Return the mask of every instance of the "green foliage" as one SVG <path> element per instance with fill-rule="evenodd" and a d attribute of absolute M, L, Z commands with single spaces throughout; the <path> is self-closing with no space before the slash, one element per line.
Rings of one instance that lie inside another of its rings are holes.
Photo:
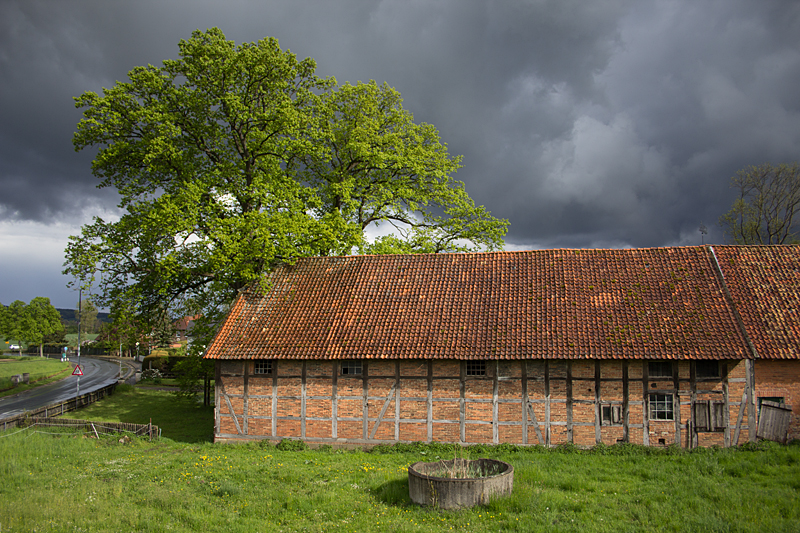
<path fill-rule="evenodd" d="M 173 352 L 169 355 L 149 355 L 144 358 L 142 362 L 142 370 L 150 368 L 156 369 L 164 373 L 174 373 L 177 375 L 181 373 L 184 366 L 181 364 L 186 360 L 186 356 L 182 350 L 168 350 L 168 352 Z"/>
<path fill-rule="evenodd" d="M 166 311 L 162 311 L 152 326 L 153 347 L 167 348 L 171 346 L 175 332 L 175 328 L 171 319 Z"/>
<path fill-rule="evenodd" d="M 102 324 L 98 336 L 95 341 L 96 346 L 112 352 L 123 352 L 119 355 L 129 354 L 134 355 L 137 341 L 144 350 L 149 344 L 149 332 L 141 323 L 135 319 L 133 311 L 124 305 L 124 302 L 117 302 L 110 312 L 111 323 Z"/>
<path fill-rule="evenodd" d="M 720 217 L 719 224 L 723 228 L 726 240 L 738 244 L 794 244 L 800 241 L 800 235 L 795 217 L 800 209 L 800 165 L 795 163 L 775 166 L 768 164 L 749 167 L 738 172 L 731 180 L 731 187 L 738 189 L 738 197 L 729 212 Z"/>
<path fill-rule="evenodd" d="M 50 303 L 49 298 L 41 297 L 34 297 L 28 305 L 19 300 L 15 301 L 7 308 L 0 305 L 0 335 L 16 340 L 20 346 L 19 354 L 21 353 L 22 340 L 29 344 L 39 344 L 40 355 L 43 355 L 43 343 L 48 336 L 58 335 L 63 336 L 63 328 L 59 312 Z"/>
<path fill-rule="evenodd" d="M 465 191 L 462 183 L 453 180 L 451 174 L 459 168 L 461 157 L 451 157 L 434 126 L 427 124 L 414 124 L 412 114 L 403 108 L 400 93 L 386 84 L 373 83 L 346 84 L 326 95 L 324 110 L 327 114 L 327 133 L 322 140 L 326 148 L 324 161 L 305 156 L 302 161 L 302 176 L 319 191 L 322 204 L 316 210 L 318 219 L 334 214 L 343 218 L 353 235 L 342 236 L 336 252 L 346 254 L 355 246 L 363 253 L 427 253 L 465 251 L 480 245 L 491 249 L 501 247 L 506 224 L 492 218 L 483 207 L 476 207 Z M 371 224 L 391 224 L 396 233 L 378 239 L 373 243 L 364 242 L 363 231 Z"/>
<path fill-rule="evenodd" d="M 22 354 L 21 348 L 26 332 L 30 327 L 31 318 L 24 302 L 17 300 L 9 305 L 6 309 L 5 316 L 5 330 L 3 333 L 5 337 L 10 338 L 16 341 L 20 347 L 17 353 Z"/>
<path fill-rule="evenodd" d="M 288 439 L 284 438 L 276 446 L 277 449 L 284 452 L 291 451 L 305 451 L 310 450 L 308 446 L 304 441 L 296 439 Z"/>
<path fill-rule="evenodd" d="M 82 334 L 92 334 L 97 333 L 101 323 L 97 320 L 98 311 L 91 299 L 84 299 L 79 301 L 75 309 L 75 319 L 80 323 L 80 329 Z"/>
<path fill-rule="evenodd" d="M 69 241 L 64 272 L 82 284 L 100 282 L 99 305 L 130 309 L 144 328 L 152 328 L 165 313 L 171 316 L 198 316 L 193 336 L 207 343 L 236 294 L 277 264 L 305 256 L 365 252 L 453 251 L 476 247 L 500 248 L 507 223 L 493 218 L 483 207 L 476 207 L 452 176 L 460 160 L 449 155 L 432 125 L 414 124 L 395 90 L 372 83 L 335 87 L 335 80 L 316 77 L 314 60 L 299 60 L 272 39 L 237 46 L 215 28 L 179 42 L 179 59 L 130 70 L 127 82 L 119 82 L 99 95 L 88 91 L 76 99 L 76 106 L 84 110 L 73 141 L 77 150 L 99 147 L 92 168 L 102 187 L 113 187 L 120 193 L 122 216 L 114 222 L 97 218 Z M 398 232 L 369 244 L 363 234 L 370 224 L 395 224 Z"/>
<path fill-rule="evenodd" d="M 161 371 L 155 368 L 148 368 L 143 370 L 141 374 L 141 382 L 147 382 L 156 384 L 160 384 L 162 380 L 162 375 Z"/>
<path fill-rule="evenodd" d="M 194 399 L 198 393 L 203 392 L 203 405 L 208 406 L 211 402 L 211 380 L 214 374 L 214 361 L 203 359 L 201 353 L 196 350 L 189 350 L 186 356 L 179 359 L 174 366 L 177 381 L 180 389 L 174 393 L 180 398 Z"/>
<path fill-rule="evenodd" d="M 176 442 L 169 439 L 170 423 L 159 423 L 167 437 L 152 443 L 143 438 L 121 443 L 119 437 L 85 438 L 40 434 L 33 427 L 15 435 L 5 432 L 0 439 L 0 513 L 4 531 L 160 531 L 183 532 L 321 531 L 540 532 L 557 531 L 592 532 L 796 531 L 800 513 L 796 498 L 800 485 L 800 446 L 773 446 L 761 451 L 717 450 L 669 455 L 614 456 L 521 448 L 511 455 L 499 454 L 489 457 L 509 461 L 515 468 L 513 495 L 470 509 L 443 512 L 410 503 L 407 467 L 420 459 L 418 452 L 381 454 L 283 451 L 271 446 Z M 151 412 L 165 407 L 153 394 L 141 395 L 154 403 Z M 122 413 L 130 397 L 118 407 Z M 114 400 L 116 394 L 98 403 Z"/>
<path fill-rule="evenodd" d="M 55 335 L 61 331 L 63 336 L 63 327 L 60 314 L 50 303 L 49 298 L 41 297 L 36 297 L 28 304 L 28 312 L 30 319 L 26 333 L 24 337 L 27 342 L 38 344 L 40 349 L 40 356 L 43 356 L 43 346 L 46 336 Z"/>

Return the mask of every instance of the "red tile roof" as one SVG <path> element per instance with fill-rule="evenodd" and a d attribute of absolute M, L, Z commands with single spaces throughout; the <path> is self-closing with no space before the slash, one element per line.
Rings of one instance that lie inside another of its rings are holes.
<path fill-rule="evenodd" d="M 735 306 L 741 317 L 748 336 L 755 347 L 759 357 L 773 359 L 800 359 L 800 246 L 783 246 L 713 246 Z"/>
<path fill-rule="evenodd" d="M 707 249 L 702 247 L 610 250 L 559 250 L 458 254 L 321 257 L 302 259 L 293 265 L 277 268 L 268 278 L 268 291 L 252 287 L 240 295 L 207 353 L 209 359 L 342 359 L 427 358 L 480 359 L 736 359 L 750 356 Z"/>

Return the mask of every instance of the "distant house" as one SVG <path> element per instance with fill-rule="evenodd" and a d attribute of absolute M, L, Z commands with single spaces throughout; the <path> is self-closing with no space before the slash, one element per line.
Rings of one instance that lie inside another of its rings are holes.
<path fill-rule="evenodd" d="M 190 345 L 193 339 L 192 333 L 194 326 L 194 322 L 200 315 L 195 316 L 189 316 L 183 317 L 174 322 L 173 326 L 174 330 L 173 341 L 170 347 L 174 348 L 178 348 Z"/>
<path fill-rule="evenodd" d="M 628 442 L 647 445 L 728 446 L 756 439 L 760 405 L 789 412 L 789 437 L 800 435 L 797 410 L 800 313 L 800 247 L 714 247 L 708 246 L 619 250 L 553 250 L 518 252 L 306 258 L 271 272 L 267 291 L 254 286 L 241 293 L 205 356 L 216 361 L 216 441 L 298 438 L 311 442 L 368 444 L 414 441 L 558 445 Z"/>

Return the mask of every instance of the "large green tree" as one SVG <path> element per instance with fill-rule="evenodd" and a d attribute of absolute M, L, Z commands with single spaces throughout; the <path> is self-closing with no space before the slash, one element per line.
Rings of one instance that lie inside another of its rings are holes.
<path fill-rule="evenodd" d="M 27 305 L 27 313 L 26 326 L 23 336 L 28 343 L 39 345 L 40 356 L 43 356 L 43 346 L 47 337 L 55 334 L 63 330 L 60 313 L 51 304 L 49 298 L 43 297 L 36 297 Z"/>
<path fill-rule="evenodd" d="M 314 60 L 299 60 L 272 38 L 236 46 L 215 28 L 179 42 L 179 59 L 130 71 L 129 79 L 103 91 L 102 95 L 88 92 L 75 99 L 84 114 L 73 140 L 77 150 L 99 146 L 92 168 L 102 187 L 112 187 L 119 191 L 121 215 L 117 221 L 95 220 L 69 241 L 64 272 L 82 283 L 99 282 L 102 292 L 95 300 L 102 306 L 126 305 L 135 309 L 140 321 L 156 323 L 166 312 L 172 317 L 204 315 L 196 324 L 195 337 L 206 337 L 238 291 L 259 278 L 275 264 L 304 256 L 372 252 L 430 252 L 501 247 L 507 224 L 475 205 L 452 175 L 460 160 L 448 154 L 433 125 L 415 124 L 394 89 L 372 83 L 337 87 L 335 80 L 316 77 Z M 373 243 L 364 237 L 368 227 L 383 223 L 395 224 L 397 231 Z"/>
<path fill-rule="evenodd" d="M 77 303 L 75 310 L 75 318 L 80 325 L 81 334 L 96 333 L 99 328 L 98 311 L 92 300 L 86 299 L 82 299 Z"/>
<path fill-rule="evenodd" d="M 9 313 L 7 307 L 0 302 L 0 340 L 8 337 L 9 329 Z M 6 341 L 7 344 L 9 341 Z"/>
<path fill-rule="evenodd" d="M 719 222 L 723 229 L 726 240 L 738 244 L 784 244 L 797 243 L 799 235 L 798 218 L 800 214 L 800 166 L 796 163 L 773 166 L 769 164 L 748 167 L 738 172 L 731 180 L 731 187 L 737 189 L 738 195 L 730 211 L 721 217 Z"/>
<path fill-rule="evenodd" d="M 23 301 L 17 300 L 9 305 L 5 311 L 5 328 L 4 335 L 17 343 L 19 347 L 18 350 L 20 356 L 21 354 L 23 341 L 26 340 L 26 335 L 31 326 L 31 319 L 27 305 Z"/>
<path fill-rule="evenodd" d="M 45 338 L 63 330 L 60 314 L 51 304 L 49 298 L 43 297 L 34 297 L 28 305 L 19 300 L 15 301 L 7 308 L 0 305 L 0 334 L 17 342 L 20 347 L 19 351 L 20 355 L 23 341 L 29 344 L 38 344 L 40 349 L 40 356 L 43 356 L 43 346 Z"/>

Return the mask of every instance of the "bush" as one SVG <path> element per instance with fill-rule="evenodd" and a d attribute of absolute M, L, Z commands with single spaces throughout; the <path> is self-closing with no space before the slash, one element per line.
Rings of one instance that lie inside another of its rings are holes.
<path fill-rule="evenodd" d="M 300 440 L 291 439 L 285 438 L 280 441 L 276 446 L 277 449 L 283 451 L 305 451 L 309 449 L 308 445 L 304 441 Z"/>
<path fill-rule="evenodd" d="M 162 379 L 162 373 L 158 369 L 154 368 L 148 368 L 143 371 L 141 375 L 141 382 L 151 382 L 157 384 L 161 383 Z"/>
<path fill-rule="evenodd" d="M 152 354 L 145 357 L 142 363 L 142 368 L 143 370 L 151 368 L 159 370 L 162 374 L 175 374 L 178 363 L 183 360 L 186 356 L 178 355 L 167 355 L 169 356 L 155 355 Z"/>

